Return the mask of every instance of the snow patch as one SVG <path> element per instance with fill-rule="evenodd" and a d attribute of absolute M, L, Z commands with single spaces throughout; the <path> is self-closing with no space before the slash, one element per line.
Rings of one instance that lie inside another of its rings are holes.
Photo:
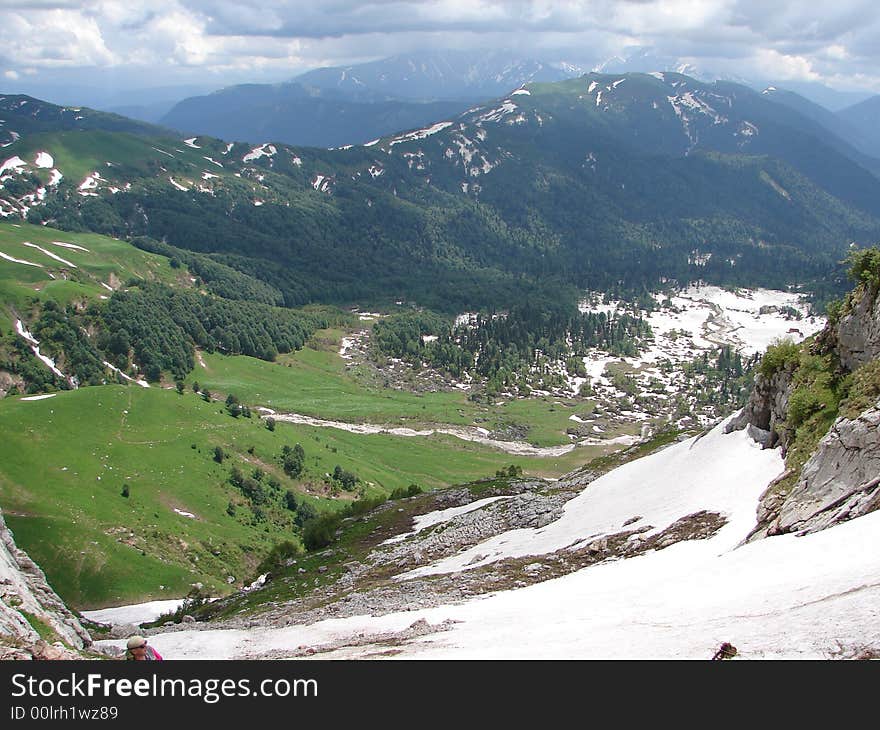
<path fill-rule="evenodd" d="M 35 165 L 39 168 L 45 168 L 49 169 L 54 167 L 54 160 L 52 156 L 46 152 L 42 151 L 37 153 L 35 160 Z"/>
<path fill-rule="evenodd" d="M 0 167 L 0 175 L 7 170 L 13 170 L 14 172 L 18 172 L 18 168 L 26 166 L 28 164 L 18 156 L 7 159 Z"/>
<path fill-rule="evenodd" d="M 445 427 L 420 430 L 403 427 L 392 427 L 369 424 L 357 424 L 320 419 L 293 413 L 274 415 L 275 420 L 304 425 L 333 428 L 359 434 L 381 434 L 402 437 L 426 437 L 436 434 L 445 434 L 464 440 L 483 444 L 511 454 L 542 456 L 560 456 L 574 449 L 576 444 L 550 447 L 537 447 L 524 442 L 494 440 L 487 437 L 476 428 L 458 427 Z"/>
<path fill-rule="evenodd" d="M 78 191 L 86 191 L 98 188 L 98 182 L 101 178 L 100 174 L 96 171 L 87 176 L 79 186 Z"/>
<path fill-rule="evenodd" d="M 150 388 L 149 384 L 144 380 L 136 379 L 129 376 L 118 368 L 107 361 L 103 361 L 104 366 L 110 369 L 115 372 L 123 378 L 128 381 L 133 382 L 140 386 L 146 388 Z"/>
<path fill-rule="evenodd" d="M 422 139 L 437 133 L 447 128 L 454 123 L 450 121 L 446 121 L 437 123 L 429 127 L 404 134 L 391 140 L 389 144 L 391 146 L 404 142 Z"/>
<path fill-rule="evenodd" d="M 71 262 L 66 260 L 55 254 L 49 251 L 38 245 L 28 242 L 23 242 L 23 245 L 36 249 L 53 259 L 58 261 L 72 268 L 77 268 L 77 266 Z"/>
<path fill-rule="evenodd" d="M 259 159 L 262 157 L 271 157 L 276 154 L 277 151 L 274 145 L 267 143 L 254 148 L 247 154 L 243 158 L 243 162 L 248 162 Z"/>
<path fill-rule="evenodd" d="M 16 258 L 4 253 L 5 252 L 0 251 L 0 257 L 11 262 L 26 265 L 43 268 L 43 265 L 41 264 Z"/>
<path fill-rule="evenodd" d="M 541 529 L 520 529 L 506 532 L 433 564 L 403 574 L 400 579 L 467 570 L 503 559 L 545 554 L 580 545 L 590 540 L 620 532 L 631 516 L 641 515 L 638 525 L 650 525 L 643 538 L 658 534 L 679 519 L 702 510 L 708 510 L 727 516 L 727 522 L 713 540 L 715 553 L 733 549 L 748 533 L 755 523 L 755 506 L 767 484 L 783 470 L 784 465 L 778 450 L 763 450 L 744 430 L 724 435 L 722 423 L 705 436 L 693 438 L 646 457 L 627 464 L 595 480 L 579 496 L 566 503 L 561 519 Z"/>
<path fill-rule="evenodd" d="M 382 545 L 397 543 L 430 527 L 447 522 L 457 516 L 477 510 L 497 501 L 511 498 L 508 496 L 496 496 L 475 501 L 461 506 L 435 511 L 414 517 L 413 530 L 388 539 L 381 543 Z"/>
<path fill-rule="evenodd" d="M 184 599 L 171 599 L 154 601 L 138 604 L 88 611 L 82 611 L 82 615 L 88 619 L 95 622 L 108 625 L 127 624 L 139 625 L 154 621 L 162 615 L 174 611 L 184 603 Z"/>

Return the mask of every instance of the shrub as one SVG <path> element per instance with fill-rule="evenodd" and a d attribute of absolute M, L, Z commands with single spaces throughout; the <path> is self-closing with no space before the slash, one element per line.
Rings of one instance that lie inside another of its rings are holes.
<path fill-rule="evenodd" d="M 174 611 L 163 614 L 149 625 L 156 626 L 160 626 L 167 622 L 172 621 L 175 623 L 181 623 L 184 615 L 192 615 L 209 602 L 210 595 L 205 593 L 199 588 L 195 587 L 189 592 L 181 605 Z"/>
<path fill-rule="evenodd" d="M 399 487 L 393 490 L 390 495 L 389 498 L 393 500 L 416 496 L 424 492 L 419 485 L 412 483 L 407 488 Z"/>
<path fill-rule="evenodd" d="M 777 340 L 769 345 L 758 367 L 759 372 L 767 379 L 771 378 L 774 374 L 786 368 L 790 365 L 798 362 L 800 357 L 800 346 L 788 337 L 784 339 Z"/>
<path fill-rule="evenodd" d="M 265 503 L 267 499 L 265 491 L 260 483 L 254 479 L 248 477 L 243 479 L 240 488 L 244 495 L 250 499 L 252 503 L 256 505 Z"/>
<path fill-rule="evenodd" d="M 334 481 L 339 483 L 345 491 L 350 491 L 354 489 L 357 481 L 357 476 L 353 473 L 348 471 L 337 465 L 334 470 L 332 477 Z"/>
<path fill-rule="evenodd" d="M 844 311 L 844 300 L 840 299 L 836 299 L 829 301 L 826 305 L 826 313 L 828 321 L 832 326 L 836 325 L 839 321 Z"/>
<path fill-rule="evenodd" d="M 121 496 L 127 499 L 130 495 L 130 489 L 128 484 L 124 484 L 121 491 Z"/>
<path fill-rule="evenodd" d="M 317 511 L 309 502 L 301 501 L 296 507 L 296 513 L 295 524 L 302 527 L 311 520 L 315 519 L 318 515 Z"/>
<path fill-rule="evenodd" d="M 283 499 L 285 508 L 291 511 L 297 511 L 298 506 L 298 502 L 295 493 L 291 490 L 287 490 L 285 494 Z"/>
<path fill-rule="evenodd" d="M 236 396 L 232 394 L 229 394 L 226 399 L 225 404 L 227 410 L 230 415 L 236 418 L 242 413 L 242 408 Z"/>
<path fill-rule="evenodd" d="M 286 567 L 286 562 L 304 554 L 303 547 L 298 543 L 291 541 L 284 541 L 273 546 L 273 547 L 257 568 L 257 573 L 259 574 L 276 572 Z"/>
<path fill-rule="evenodd" d="M 266 428 L 270 431 L 275 431 L 276 423 L 275 419 L 270 416 L 265 419 Z"/>
<path fill-rule="evenodd" d="M 341 517 L 337 514 L 325 514 L 310 520 L 303 525 L 303 542 L 306 549 L 312 551 L 321 549 L 331 544 L 341 521 Z"/>
<path fill-rule="evenodd" d="M 860 367 L 852 374 L 846 399 L 841 403 L 841 415 L 851 419 L 855 418 L 863 412 L 877 403 L 880 398 L 880 361 L 874 360 Z"/>
<path fill-rule="evenodd" d="M 221 464 L 225 457 L 225 453 L 221 446 L 214 446 L 214 452 L 213 459 L 216 463 Z"/>
<path fill-rule="evenodd" d="M 789 401 L 786 422 L 792 428 L 796 428 L 803 423 L 812 415 L 822 410 L 824 406 L 822 395 L 820 391 L 808 387 L 795 390 L 791 395 Z"/>
<path fill-rule="evenodd" d="M 873 248 L 852 251 L 846 260 L 850 267 L 848 273 L 852 279 L 867 286 L 875 293 L 880 287 L 880 249 Z"/>

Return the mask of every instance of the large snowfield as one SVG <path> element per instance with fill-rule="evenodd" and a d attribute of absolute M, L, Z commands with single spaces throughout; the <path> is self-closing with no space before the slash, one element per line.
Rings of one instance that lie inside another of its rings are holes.
<path fill-rule="evenodd" d="M 762 491 L 784 468 L 778 450 L 763 450 L 742 431 L 724 435 L 722 423 L 703 437 L 684 441 L 617 469 L 596 480 L 568 504 L 560 520 L 542 529 L 512 531 L 420 572 L 456 571 L 508 556 L 540 556 L 598 536 L 621 532 L 623 522 L 640 517 L 625 530 L 650 525 L 656 533 L 679 518 L 701 510 L 718 511 L 727 523 L 710 539 L 684 541 L 634 557 L 610 560 L 552 580 L 459 603 L 417 611 L 327 620 L 308 626 L 174 632 L 152 636 L 150 641 L 167 658 L 225 659 L 291 655 L 303 647 L 313 647 L 320 658 L 362 658 L 388 655 L 388 645 L 368 643 L 371 635 L 402 631 L 421 618 L 439 630 L 394 646 L 393 658 L 468 659 L 608 659 L 631 658 L 709 659 L 723 641 L 737 647 L 737 659 L 830 658 L 855 656 L 864 646 L 880 647 L 880 511 L 805 537 L 792 534 L 741 544 L 755 523 L 755 510 Z"/>

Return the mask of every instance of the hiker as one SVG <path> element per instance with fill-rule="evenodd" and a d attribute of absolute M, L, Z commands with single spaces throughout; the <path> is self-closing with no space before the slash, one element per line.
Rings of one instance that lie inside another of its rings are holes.
<path fill-rule="evenodd" d="M 737 655 L 737 648 L 728 642 L 723 642 L 712 658 L 713 661 L 731 659 Z"/>
<path fill-rule="evenodd" d="M 147 639 L 141 636 L 132 636 L 127 640 L 126 660 L 135 660 L 139 661 L 152 660 L 163 660 L 162 656 L 152 647 L 147 645 Z"/>

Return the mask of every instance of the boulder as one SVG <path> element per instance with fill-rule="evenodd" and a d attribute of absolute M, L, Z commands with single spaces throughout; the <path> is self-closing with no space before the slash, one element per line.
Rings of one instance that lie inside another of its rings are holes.
<path fill-rule="evenodd" d="M 116 624 L 112 625 L 108 635 L 113 639 L 123 639 L 140 633 L 140 629 L 137 625 L 128 623 L 130 624 Z"/>

